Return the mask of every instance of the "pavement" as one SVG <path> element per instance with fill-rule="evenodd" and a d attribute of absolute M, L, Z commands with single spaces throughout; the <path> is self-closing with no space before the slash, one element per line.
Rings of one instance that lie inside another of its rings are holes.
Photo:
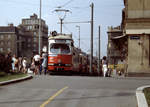
<path fill-rule="evenodd" d="M 136 96 L 138 105 L 138 107 L 148 107 L 148 104 L 146 100 L 145 96 L 143 92 L 144 89 L 150 87 L 150 85 L 146 85 L 148 86 L 144 86 L 137 88 L 136 92 Z"/>
<path fill-rule="evenodd" d="M 23 81 L 30 79 L 34 78 L 32 77 L 34 76 L 29 75 L 28 76 L 16 79 L 6 81 L 0 82 L 0 86 L 9 84 L 14 83 L 20 82 Z"/>
<path fill-rule="evenodd" d="M 143 91 L 145 88 L 150 87 L 150 85 L 146 85 L 148 86 L 144 86 L 137 88 L 136 92 L 137 104 L 138 102 L 138 107 L 148 107 L 148 105 L 144 94 Z M 0 86 L 5 85 L 12 84 L 10 83 L 15 83 L 23 81 L 30 79 L 34 78 L 33 77 L 32 75 L 28 75 L 28 76 L 17 79 L 10 80 L 8 81 L 0 82 Z M 123 78 L 122 76 L 121 78 Z"/>

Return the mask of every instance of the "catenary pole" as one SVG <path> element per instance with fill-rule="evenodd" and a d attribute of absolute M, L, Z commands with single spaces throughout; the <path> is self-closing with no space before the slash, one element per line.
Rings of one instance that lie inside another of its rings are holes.
<path fill-rule="evenodd" d="M 99 34 L 98 45 L 99 43 L 98 48 L 98 72 L 100 75 L 100 52 L 101 54 L 100 45 L 100 30 L 101 32 L 100 27 L 99 25 Z"/>
<path fill-rule="evenodd" d="M 92 73 L 92 69 L 93 57 L 93 20 L 94 12 L 93 14 L 94 10 L 93 7 L 94 9 L 94 4 L 92 2 L 91 7 L 91 49 L 90 62 L 90 73 Z"/>
<path fill-rule="evenodd" d="M 41 44 L 40 41 L 41 43 L 40 37 L 41 39 L 41 12 L 42 4 L 42 0 L 40 0 L 40 4 L 39 17 L 39 53 L 40 55 L 41 48 Z"/>

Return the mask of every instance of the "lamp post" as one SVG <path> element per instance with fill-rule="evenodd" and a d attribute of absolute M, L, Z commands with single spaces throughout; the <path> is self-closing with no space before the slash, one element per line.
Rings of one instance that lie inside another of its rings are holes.
<path fill-rule="evenodd" d="M 61 8 L 57 9 L 54 11 L 58 13 L 58 15 L 58 16 L 60 20 L 60 34 L 62 34 L 62 28 L 63 22 L 66 16 L 66 13 L 71 11 L 64 9 L 59 9 Z M 59 15 L 61 13 L 65 13 L 63 15 Z"/>
<path fill-rule="evenodd" d="M 76 25 L 77 29 L 78 27 L 79 33 L 79 40 L 78 38 L 79 42 L 79 49 L 80 47 L 80 26 Z"/>

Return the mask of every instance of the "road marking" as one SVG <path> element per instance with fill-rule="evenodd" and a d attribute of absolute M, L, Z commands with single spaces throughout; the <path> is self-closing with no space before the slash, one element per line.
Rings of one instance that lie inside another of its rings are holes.
<path fill-rule="evenodd" d="M 52 96 L 39 107 L 44 107 L 49 103 L 57 96 L 63 92 L 64 90 L 68 88 L 69 87 L 65 87 L 61 89 L 56 93 Z"/>

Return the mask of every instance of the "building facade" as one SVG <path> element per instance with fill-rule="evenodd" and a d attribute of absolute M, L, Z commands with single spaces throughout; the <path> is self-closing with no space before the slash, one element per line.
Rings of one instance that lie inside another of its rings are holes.
<path fill-rule="evenodd" d="M 22 23 L 23 24 L 19 25 L 25 29 L 24 33 L 31 36 L 31 38 L 29 37 L 28 41 L 27 39 L 28 48 L 32 49 L 33 52 L 38 53 L 39 51 L 39 22 L 40 20 L 36 14 L 32 14 L 34 15 L 30 16 L 30 18 L 22 19 Z M 41 51 L 43 47 L 48 45 L 48 27 L 43 19 L 41 19 L 41 29 L 40 44 L 40 50 L 41 48 L 40 52 Z"/>
<path fill-rule="evenodd" d="M 18 49 L 18 45 L 17 47 L 18 43 L 18 39 L 19 37 L 18 28 L 14 26 L 12 25 L 14 24 L 11 24 L 7 26 L 1 26 L 0 29 L 0 52 L 3 53 L 7 53 L 12 52 L 12 54 L 18 55 L 19 54 Z"/>
<path fill-rule="evenodd" d="M 107 30 L 108 38 L 107 53 L 108 61 L 108 65 L 109 69 L 116 69 L 118 73 L 120 70 L 122 73 L 126 73 L 126 68 L 125 64 L 127 55 L 128 54 L 127 51 L 127 36 L 123 34 L 123 28 L 122 30 L 121 26 L 117 26 L 119 27 L 108 27 L 108 32 Z"/>
<path fill-rule="evenodd" d="M 127 71 L 128 75 L 137 74 L 150 74 L 150 5 L 150 1 L 148 0 L 124 0 L 125 9 L 123 11 L 123 16 L 122 25 L 124 28 L 125 35 L 128 37 L 128 54 L 127 58 L 128 66 Z"/>
<path fill-rule="evenodd" d="M 120 26 L 116 27 L 108 27 L 108 32 L 107 30 L 108 37 L 108 41 L 107 52 L 107 56 L 109 60 L 108 63 L 111 64 L 118 64 L 121 60 L 125 60 L 125 58 L 127 55 L 127 47 L 126 49 L 127 45 L 127 39 L 125 35 L 123 35 L 123 31 Z"/>
<path fill-rule="evenodd" d="M 22 24 L 21 24 L 18 26 L 17 27 L 12 24 L 11 24 L 7 26 L 1 26 L 0 29 L 0 52 L 6 53 L 11 52 L 13 54 L 18 55 L 16 56 L 20 57 L 18 56 L 27 57 L 29 60 L 33 55 L 34 54 L 39 52 L 39 20 L 36 14 L 33 14 L 30 18 L 22 19 Z M 45 21 L 41 19 L 42 24 L 41 25 L 41 31 L 40 42 L 41 50 L 40 50 L 41 52 L 43 47 L 48 45 L 48 27 L 45 22 Z"/>

